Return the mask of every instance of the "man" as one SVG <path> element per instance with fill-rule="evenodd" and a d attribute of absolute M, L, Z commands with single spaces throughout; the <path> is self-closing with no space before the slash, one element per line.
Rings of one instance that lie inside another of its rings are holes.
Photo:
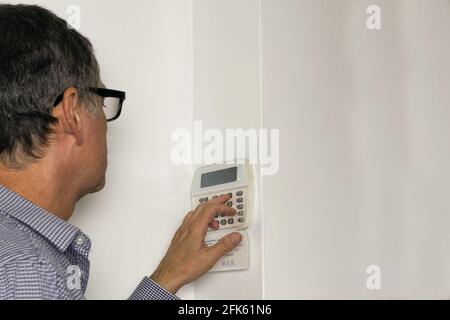
<path fill-rule="evenodd" d="M 87 236 L 66 221 L 72 216 L 77 201 L 88 194 L 100 191 L 104 187 L 107 162 L 106 132 L 107 122 L 119 118 L 126 93 L 104 88 L 99 75 L 99 67 L 89 40 L 67 26 L 66 22 L 41 7 L 22 5 L 0 5 L 0 299 L 83 299 L 88 282 L 90 241 Z M 214 220 L 215 214 L 234 215 L 235 210 L 227 206 L 228 196 L 221 196 L 188 213 L 173 239 L 166 255 L 152 275 L 144 278 L 129 299 L 177 299 L 175 295 L 179 288 L 206 273 L 222 256 L 236 247 L 242 239 L 239 233 L 232 233 L 213 246 L 207 248 L 204 239 L 208 226 L 217 229 L 218 225 Z M 72 278 L 79 276 L 79 283 Z"/>

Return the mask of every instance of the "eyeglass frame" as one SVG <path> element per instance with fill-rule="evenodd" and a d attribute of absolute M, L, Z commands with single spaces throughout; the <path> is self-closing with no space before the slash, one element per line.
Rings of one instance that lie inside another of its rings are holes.
<path fill-rule="evenodd" d="M 107 119 L 108 123 L 118 119 L 120 117 L 122 110 L 123 102 L 125 101 L 126 97 L 126 92 L 104 88 L 89 87 L 88 90 L 89 91 L 103 98 L 118 98 L 119 100 L 119 104 L 118 111 L 115 117 L 111 118 L 112 119 Z M 57 97 L 54 103 L 53 107 L 56 107 L 63 100 L 64 94 L 63 92 L 61 95 Z"/>

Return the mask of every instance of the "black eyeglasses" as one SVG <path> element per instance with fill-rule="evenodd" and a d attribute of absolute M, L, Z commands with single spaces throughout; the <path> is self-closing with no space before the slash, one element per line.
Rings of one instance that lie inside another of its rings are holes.
<path fill-rule="evenodd" d="M 103 98 L 102 100 L 103 108 L 107 121 L 110 122 L 115 120 L 119 118 L 121 114 L 123 103 L 126 98 L 126 93 L 122 91 L 113 90 L 104 88 L 88 88 L 89 91 Z M 54 108 L 63 100 L 64 93 L 55 99 Z"/>

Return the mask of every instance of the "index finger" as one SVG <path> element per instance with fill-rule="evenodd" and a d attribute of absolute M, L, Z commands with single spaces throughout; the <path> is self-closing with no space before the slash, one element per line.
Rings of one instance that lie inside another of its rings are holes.
<path fill-rule="evenodd" d="M 209 204 L 223 204 L 227 202 L 231 198 L 230 194 L 223 194 L 219 196 L 215 198 L 214 198 L 207 202 Z"/>
<path fill-rule="evenodd" d="M 210 223 L 214 221 L 216 214 L 222 214 L 228 216 L 232 216 L 236 214 L 236 210 L 235 209 L 224 204 L 207 204 L 202 207 L 196 219 L 196 226 L 198 226 L 201 231 L 206 233 L 206 231 Z"/>

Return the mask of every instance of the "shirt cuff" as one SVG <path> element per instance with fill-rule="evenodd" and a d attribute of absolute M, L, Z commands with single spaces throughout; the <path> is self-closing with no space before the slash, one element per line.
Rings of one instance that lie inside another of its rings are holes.
<path fill-rule="evenodd" d="M 177 297 L 163 288 L 158 284 L 148 277 L 145 277 L 138 286 L 132 294 L 128 300 L 181 300 Z"/>

